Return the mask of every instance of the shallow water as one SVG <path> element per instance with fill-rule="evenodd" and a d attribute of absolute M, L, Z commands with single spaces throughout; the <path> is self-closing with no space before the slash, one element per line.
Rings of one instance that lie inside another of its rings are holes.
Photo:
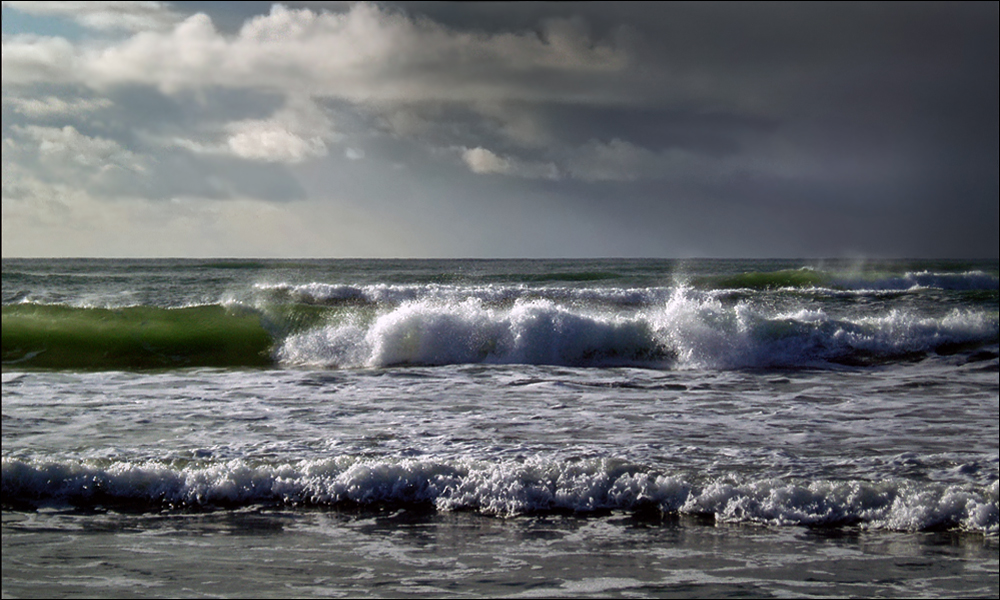
<path fill-rule="evenodd" d="M 990 597 L 997 591 L 997 538 L 951 532 L 874 532 L 848 528 L 820 529 L 706 524 L 693 519 L 613 514 L 605 516 L 539 515 L 502 519 L 470 513 L 407 509 L 356 511 L 245 508 L 237 510 L 167 514 L 55 511 L 4 513 L 3 562 L 5 596 L 154 597 L 419 596 L 701 597 L 782 596 Z"/>

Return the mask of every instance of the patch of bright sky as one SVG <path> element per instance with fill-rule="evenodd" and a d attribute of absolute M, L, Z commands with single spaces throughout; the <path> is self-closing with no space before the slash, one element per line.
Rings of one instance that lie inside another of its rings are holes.
<path fill-rule="evenodd" d="M 64 17 L 42 16 L 31 15 L 3 5 L 2 13 L 2 34 L 6 36 L 11 35 L 30 34 L 42 36 L 61 37 L 71 41 L 78 41 L 87 35 L 88 31 L 69 18 Z"/>

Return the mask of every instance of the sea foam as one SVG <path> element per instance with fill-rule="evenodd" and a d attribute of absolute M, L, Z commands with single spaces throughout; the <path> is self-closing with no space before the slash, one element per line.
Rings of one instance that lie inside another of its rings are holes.
<path fill-rule="evenodd" d="M 921 316 L 897 308 L 884 315 L 833 316 L 819 308 L 802 308 L 788 312 L 748 301 L 730 303 L 688 288 L 678 288 L 666 301 L 635 309 L 597 307 L 588 304 L 559 303 L 546 299 L 518 299 L 508 306 L 496 306 L 473 297 L 460 302 L 429 300 L 409 301 L 380 312 L 372 319 L 348 318 L 287 337 L 275 353 L 280 363 L 337 367 L 381 367 L 395 365 L 435 365 L 465 363 L 542 364 L 577 366 L 622 365 L 681 368 L 739 368 L 817 366 L 824 364 L 867 364 L 911 358 L 942 350 L 996 343 L 998 336 L 998 316 L 959 308 L 939 317 Z"/>
<path fill-rule="evenodd" d="M 936 484 L 897 480 L 853 481 L 763 479 L 738 482 L 726 477 L 696 484 L 614 458 L 565 462 L 538 456 L 521 461 L 425 460 L 368 459 L 352 457 L 268 464 L 239 459 L 216 463 L 181 464 L 155 461 L 98 463 L 81 461 L 56 462 L 4 457 L 2 471 L 3 504 L 7 506 L 71 505 L 91 508 L 122 504 L 153 510 L 165 507 L 229 507 L 268 503 L 326 506 L 350 505 L 427 504 L 442 510 L 471 510 L 502 517 L 530 513 L 658 510 L 663 513 L 709 516 L 720 522 L 823 526 L 859 524 L 867 528 L 908 531 L 953 528 L 989 534 L 998 532 L 998 481 L 986 486 Z"/>

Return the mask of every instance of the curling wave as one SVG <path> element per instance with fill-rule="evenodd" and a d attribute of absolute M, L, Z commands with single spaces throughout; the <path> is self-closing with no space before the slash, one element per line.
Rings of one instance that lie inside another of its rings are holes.
<path fill-rule="evenodd" d="M 172 309 L 139 306 L 114 309 L 102 308 L 85 308 L 25 303 L 4 306 L 2 310 L 2 350 L 4 366 L 39 368 L 117 369 L 126 368 L 166 368 L 200 366 L 258 366 L 271 364 L 272 337 L 263 327 L 260 316 L 254 312 L 215 305 Z"/>

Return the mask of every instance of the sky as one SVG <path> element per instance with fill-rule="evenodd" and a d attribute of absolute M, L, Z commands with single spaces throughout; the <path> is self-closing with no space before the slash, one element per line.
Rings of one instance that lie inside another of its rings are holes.
<path fill-rule="evenodd" d="M 2 9 L 2 253 L 4 257 L 441 257 L 445 258 L 588 257 L 822 257 L 997 258 L 1000 244 L 1000 64 L 999 3 L 711 3 L 55 2 L 4 2 Z"/>

